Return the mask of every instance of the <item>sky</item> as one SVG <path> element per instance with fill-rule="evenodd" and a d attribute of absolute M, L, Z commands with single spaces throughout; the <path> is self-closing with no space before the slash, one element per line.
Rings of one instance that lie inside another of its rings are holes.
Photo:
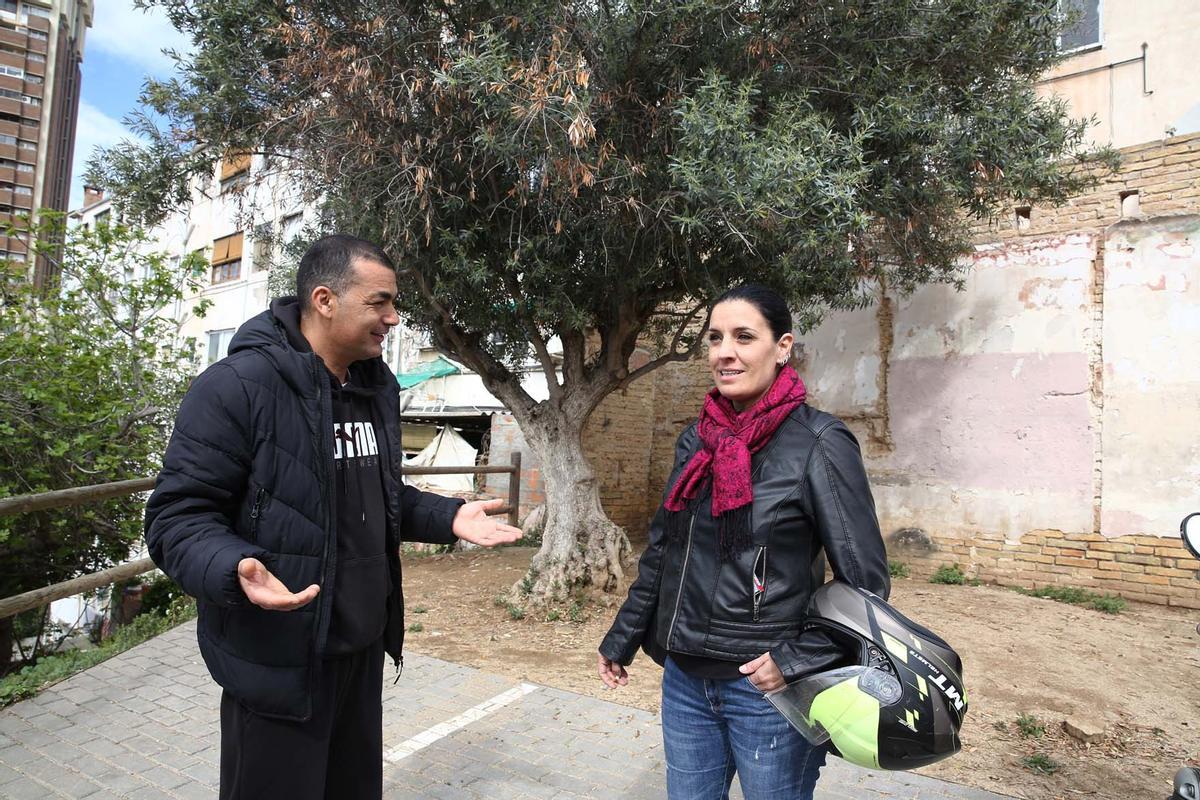
<path fill-rule="evenodd" d="M 138 107 L 137 99 L 147 76 L 162 78 L 170 75 L 174 63 L 161 52 L 165 49 L 186 49 L 187 39 L 173 28 L 158 8 L 148 13 L 134 7 L 132 0 L 96 0 L 93 25 L 86 33 L 82 73 L 81 98 L 74 156 L 70 208 L 74 209 L 82 206 L 82 174 L 94 149 L 113 145 L 132 136 L 123 123 L 123 118 Z"/>

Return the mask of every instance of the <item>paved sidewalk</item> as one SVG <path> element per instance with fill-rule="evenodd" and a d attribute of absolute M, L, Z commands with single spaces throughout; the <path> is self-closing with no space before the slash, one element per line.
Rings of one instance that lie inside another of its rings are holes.
<path fill-rule="evenodd" d="M 410 655 L 400 683 L 385 682 L 385 796 L 390 800 L 421 798 L 456 800 L 554 798 L 650 799 L 664 797 L 664 769 L 658 716 L 643 711 L 555 689 L 527 684 L 432 658 Z M 140 798 L 170 800 L 215 799 L 218 776 L 218 690 L 209 678 L 197 651 L 192 622 L 59 684 L 31 700 L 0 710 L 0 798 L 15 800 Z M 872 773 L 831 758 L 817 789 L 817 800 L 1001 800 L 1003 796 L 906 773 Z"/>

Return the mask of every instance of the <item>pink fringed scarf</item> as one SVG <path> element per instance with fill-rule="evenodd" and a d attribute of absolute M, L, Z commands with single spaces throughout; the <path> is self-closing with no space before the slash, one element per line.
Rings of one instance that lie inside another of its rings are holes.
<path fill-rule="evenodd" d="M 753 495 L 751 479 L 751 455 L 765 446 L 784 419 L 806 399 L 806 388 L 793 367 L 787 364 L 780 371 L 769 389 L 753 406 L 739 413 L 730 401 L 715 388 L 708 393 L 698 420 L 697 430 L 702 446 L 690 459 L 671 490 L 665 503 L 678 532 L 688 502 L 696 498 L 706 476 L 712 475 L 712 517 L 717 520 L 721 555 L 726 559 L 750 544 L 750 512 Z"/>

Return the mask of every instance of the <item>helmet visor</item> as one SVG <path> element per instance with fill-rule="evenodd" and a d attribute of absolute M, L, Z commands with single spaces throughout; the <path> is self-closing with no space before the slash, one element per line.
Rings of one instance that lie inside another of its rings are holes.
<path fill-rule="evenodd" d="M 812 745 L 821 745 L 831 740 L 845 758 L 856 763 L 864 763 L 850 754 L 857 753 L 868 762 L 876 761 L 879 723 L 880 709 L 900 701 L 903 692 L 900 682 L 894 674 L 877 668 L 858 665 L 841 668 L 808 676 L 765 695 L 775 707 Z"/>

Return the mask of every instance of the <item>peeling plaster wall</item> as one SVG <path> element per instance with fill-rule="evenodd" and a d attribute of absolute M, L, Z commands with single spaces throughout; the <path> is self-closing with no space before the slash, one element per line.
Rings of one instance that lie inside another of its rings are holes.
<path fill-rule="evenodd" d="M 835 314 L 805 338 L 806 376 L 813 390 L 812 403 L 847 420 L 862 442 L 883 529 L 895 557 L 915 565 L 919 575 L 947 563 L 960 563 L 976 577 L 1003 582 L 1078 585 L 1142 600 L 1200 608 L 1199 565 L 1178 546 L 1178 521 L 1200 503 L 1200 216 L 1170 216 L 1117 223 L 1104 231 L 982 245 L 974 253 L 964 291 L 930 285 L 894 303 L 888 337 L 875 310 Z M 887 437 L 879 436 L 878 421 L 887 421 Z M 886 382 L 872 372 L 885 365 Z"/>
<path fill-rule="evenodd" d="M 1180 518 L 1187 512 L 1200 510 L 1200 216 L 1123 223 L 1113 226 L 1105 243 L 1104 379 L 1102 533 L 1107 536 L 1142 534 L 1165 536 L 1177 535 Z"/>

